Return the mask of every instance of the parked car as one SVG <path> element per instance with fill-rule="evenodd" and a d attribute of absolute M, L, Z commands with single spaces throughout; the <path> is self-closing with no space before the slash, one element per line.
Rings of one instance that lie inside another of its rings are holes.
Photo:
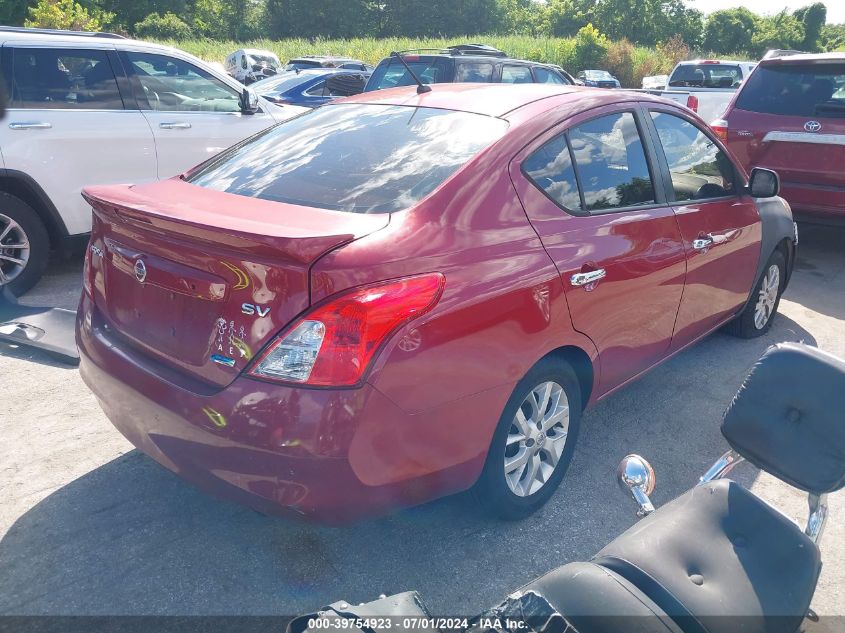
<path fill-rule="evenodd" d="M 557 66 L 522 60 L 510 59 L 503 51 L 481 44 L 465 44 L 450 47 L 441 51 L 422 50 L 401 52 L 405 64 L 394 56 L 387 57 L 379 62 L 366 85 L 365 92 L 415 84 L 414 78 L 408 73 L 405 63 L 426 84 L 448 83 L 549 83 L 562 85 L 573 84 L 570 76 Z"/>
<path fill-rule="evenodd" d="M 0 286 L 9 285 L 14 293 L 22 293 L 38 281 L 46 265 L 50 249 L 86 239 L 91 226 L 91 207 L 78 195 L 85 184 L 147 181 L 170 177 L 271 125 L 302 111 L 294 106 L 280 108 L 251 93 L 233 79 L 215 71 L 196 58 L 176 49 L 105 34 L 72 34 L 53 31 L 0 27 L 0 67 L 9 87 L 10 102 L 6 121 L 0 128 L 0 231 L 5 245 L 0 250 Z"/>
<path fill-rule="evenodd" d="M 285 71 L 298 70 L 304 70 L 318 68 L 338 68 L 348 70 L 356 70 L 364 72 L 372 72 L 373 66 L 354 58 L 330 56 L 305 56 L 289 60 L 285 66 Z"/>
<path fill-rule="evenodd" d="M 281 63 L 278 57 L 270 51 L 259 49 L 240 49 L 226 56 L 224 65 L 226 72 L 241 83 L 247 85 L 276 75 L 281 70 Z"/>
<path fill-rule="evenodd" d="M 253 88 L 257 94 L 276 104 L 288 104 L 307 107 L 317 107 L 335 98 L 354 95 L 362 92 L 370 73 L 331 68 L 322 68 L 302 71 L 287 71 L 275 77 L 254 84 Z"/>
<path fill-rule="evenodd" d="M 576 76 L 576 82 L 578 85 L 603 88 L 620 88 L 621 84 L 616 78 L 607 71 L 603 70 L 582 70 Z"/>
<path fill-rule="evenodd" d="M 745 167 L 761 166 L 776 169 L 783 177 L 783 194 L 797 214 L 808 219 L 845 221 L 845 53 L 773 56 L 762 61 L 744 84 L 728 108 L 724 117 L 712 124 L 715 131 L 730 147 Z"/>
<path fill-rule="evenodd" d="M 646 76 L 642 78 L 641 89 L 660 90 L 664 90 L 668 83 L 669 75 L 661 74 L 662 75 Z"/>
<path fill-rule="evenodd" d="M 421 94 L 407 87 L 338 100 L 270 129 L 180 177 L 160 183 L 87 188 L 84 195 L 96 212 L 77 324 L 82 376 L 115 426 L 140 450 L 202 487 L 266 511 L 338 522 L 411 505 L 474 486 L 486 508 L 509 519 L 528 515 L 550 498 L 573 456 L 583 409 L 724 324 L 743 337 L 768 331 L 794 264 L 794 224 L 771 171 L 757 170 L 747 176 L 704 123 L 683 107 L 643 94 L 550 85 L 460 85 L 441 85 Z"/>
<path fill-rule="evenodd" d="M 681 61 L 670 74 L 667 90 L 653 93 L 685 105 L 694 111 L 703 119 L 709 122 L 722 116 L 738 88 L 756 66 L 755 62 L 709 60 Z"/>

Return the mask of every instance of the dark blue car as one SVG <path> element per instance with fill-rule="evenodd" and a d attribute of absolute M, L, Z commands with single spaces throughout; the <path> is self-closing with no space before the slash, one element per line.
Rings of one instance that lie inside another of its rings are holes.
<path fill-rule="evenodd" d="M 335 68 L 320 68 L 316 69 L 285 71 L 276 76 L 255 83 L 252 87 L 256 93 L 275 103 L 309 107 L 317 107 L 335 98 L 362 93 L 370 74 L 369 72 Z"/>

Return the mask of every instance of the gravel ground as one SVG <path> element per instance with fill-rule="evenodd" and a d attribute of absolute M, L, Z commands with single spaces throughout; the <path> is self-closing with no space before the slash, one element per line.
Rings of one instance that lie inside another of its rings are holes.
<path fill-rule="evenodd" d="M 435 612 L 470 614 L 492 605 L 511 590 L 552 567 L 573 560 L 586 559 L 635 521 L 633 506 L 616 487 L 614 472 L 619 459 L 627 452 L 640 452 L 652 461 L 659 477 L 655 500 L 660 505 L 689 488 L 726 446 L 717 430 L 723 410 L 753 362 L 771 342 L 804 341 L 845 357 L 845 230 L 803 226 L 798 266 L 774 327 L 764 338 L 746 342 L 717 333 L 586 412 L 574 461 L 560 490 L 540 513 L 522 522 L 502 523 L 477 516 L 466 493 L 350 528 L 329 528 L 266 517 L 204 495 L 133 449 L 105 418 L 76 371 L 39 352 L 0 343 L 0 375 L 3 387 L 0 419 L 0 614 L 289 614 L 306 611 L 341 598 L 358 602 L 385 592 L 418 589 Z M 824 567 L 813 607 L 820 614 L 845 615 L 845 495 L 831 495 L 830 521 L 822 544 Z M 28 302 L 74 308 L 80 288 L 81 263 L 70 260 L 53 264 L 41 284 L 24 299 Z M 806 516 L 806 496 L 744 465 L 735 472 L 739 480 L 802 524 Z"/>

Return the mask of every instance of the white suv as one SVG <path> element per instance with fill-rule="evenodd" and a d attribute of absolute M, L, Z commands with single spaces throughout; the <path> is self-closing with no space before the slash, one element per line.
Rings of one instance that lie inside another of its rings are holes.
<path fill-rule="evenodd" d="M 174 176 L 275 123 L 307 110 L 293 106 L 279 107 L 251 93 L 233 79 L 177 49 L 127 39 L 111 34 L 86 34 L 0 26 L 0 65 L 10 100 L 5 119 L 0 124 L 0 286 L 7 285 L 17 295 L 27 290 L 41 277 L 51 250 L 88 237 L 91 226 L 91 210 L 79 194 L 85 185 L 129 182 L 136 183 Z"/>

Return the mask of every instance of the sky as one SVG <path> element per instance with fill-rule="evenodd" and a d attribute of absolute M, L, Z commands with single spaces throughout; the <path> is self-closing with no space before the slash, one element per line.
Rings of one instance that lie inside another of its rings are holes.
<path fill-rule="evenodd" d="M 758 14 L 775 14 L 786 8 L 793 10 L 813 3 L 816 0 L 686 0 L 687 4 L 707 14 L 717 10 L 732 8 L 743 6 Z M 845 24 L 845 0 L 822 0 L 827 8 L 827 23 Z"/>

